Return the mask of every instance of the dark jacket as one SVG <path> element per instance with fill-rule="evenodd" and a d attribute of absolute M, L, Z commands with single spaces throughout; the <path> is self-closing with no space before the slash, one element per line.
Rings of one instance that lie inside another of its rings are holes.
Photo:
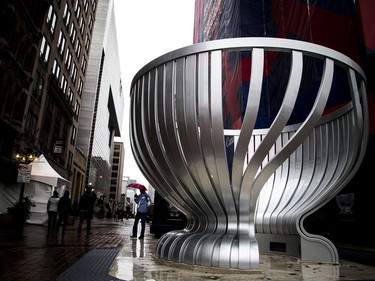
<path fill-rule="evenodd" d="M 150 205 L 151 204 L 151 200 L 149 195 L 143 191 L 141 191 L 141 194 L 137 196 L 135 196 L 135 201 L 137 204 L 138 205 L 137 212 L 143 213 L 147 213 Z"/>
<path fill-rule="evenodd" d="M 91 215 L 92 215 L 94 211 L 95 197 L 88 193 L 84 193 L 81 197 L 80 199 L 78 208 L 81 213 L 87 213 Z"/>
<path fill-rule="evenodd" d="M 58 205 L 58 212 L 60 216 L 64 216 L 69 215 L 70 211 L 71 204 L 71 200 L 69 197 L 70 194 L 69 191 L 66 190 L 64 193 L 63 197 L 60 198 Z"/>

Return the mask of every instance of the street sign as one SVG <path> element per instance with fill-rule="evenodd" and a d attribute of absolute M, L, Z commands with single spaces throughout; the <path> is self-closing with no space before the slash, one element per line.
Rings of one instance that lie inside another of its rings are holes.
<path fill-rule="evenodd" d="M 29 170 L 25 169 L 21 169 L 23 168 L 19 169 L 18 170 L 17 182 L 24 183 L 28 183 L 30 182 L 31 172 Z"/>

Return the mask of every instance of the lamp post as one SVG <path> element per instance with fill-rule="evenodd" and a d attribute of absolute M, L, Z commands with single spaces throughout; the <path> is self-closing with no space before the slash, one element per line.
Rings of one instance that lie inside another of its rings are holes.
<path fill-rule="evenodd" d="M 19 202 L 22 202 L 24 196 L 25 184 L 30 182 L 31 172 L 28 165 L 27 164 L 32 162 L 33 161 L 37 158 L 34 153 L 29 153 L 25 154 L 21 152 L 17 152 L 14 154 L 14 158 L 20 163 L 19 166 L 17 178 L 17 182 L 21 182 L 21 187 L 19 197 Z"/>

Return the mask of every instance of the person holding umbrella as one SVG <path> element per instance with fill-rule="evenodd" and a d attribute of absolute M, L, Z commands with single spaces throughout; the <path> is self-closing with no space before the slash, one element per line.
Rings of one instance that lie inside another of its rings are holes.
<path fill-rule="evenodd" d="M 139 238 L 138 236 L 139 240 L 144 238 L 146 219 L 147 219 L 148 211 L 149 207 L 151 203 L 151 199 L 150 197 L 146 192 L 146 187 L 140 184 L 131 184 L 127 186 L 131 187 L 136 188 L 140 190 L 140 194 L 139 195 L 135 194 L 134 199 L 137 205 L 137 210 L 134 223 L 133 226 L 131 238 L 137 238 L 138 222 L 141 220 L 141 232 Z"/>

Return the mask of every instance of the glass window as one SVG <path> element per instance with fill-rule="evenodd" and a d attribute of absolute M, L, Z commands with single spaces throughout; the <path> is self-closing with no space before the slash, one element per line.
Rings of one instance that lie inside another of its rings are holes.
<path fill-rule="evenodd" d="M 80 32 L 83 36 L 83 34 L 85 30 L 85 24 L 83 16 L 81 16 L 80 19 L 79 28 L 80 26 Z"/>
<path fill-rule="evenodd" d="M 81 45 L 80 40 L 77 40 L 76 47 L 75 45 L 75 50 L 77 58 L 78 60 L 80 57 L 81 49 Z"/>
<path fill-rule="evenodd" d="M 78 88 L 78 95 L 81 96 L 82 95 L 83 85 L 83 81 L 81 77 L 79 77 Z"/>
<path fill-rule="evenodd" d="M 74 63 L 72 68 L 71 71 L 71 77 L 74 83 L 76 81 L 77 73 L 77 67 L 75 63 Z"/>
<path fill-rule="evenodd" d="M 88 34 L 86 34 L 85 44 L 85 48 L 87 52 L 88 51 L 90 47 L 90 39 Z"/>
<path fill-rule="evenodd" d="M 75 42 L 76 34 L 76 30 L 74 24 L 71 25 L 70 34 L 71 42 L 73 43 Z"/>
<path fill-rule="evenodd" d="M 81 14 L 81 7 L 80 8 L 79 4 L 76 10 L 75 9 L 76 17 L 78 20 Z M 78 0 L 77 3 L 79 2 Z"/>
<path fill-rule="evenodd" d="M 86 14 L 88 10 L 88 1 L 86 0 L 84 0 L 84 5 L 83 3 L 84 6 L 84 10 Z"/>
<path fill-rule="evenodd" d="M 65 75 L 63 75 L 61 80 L 60 87 L 62 90 L 64 94 L 65 92 L 66 94 L 67 90 L 68 83 L 66 78 Z"/>
<path fill-rule="evenodd" d="M 66 66 L 67 69 L 69 70 L 71 66 L 72 59 L 72 55 L 70 49 L 68 48 L 65 56 L 65 60 L 64 62 Z"/>
<path fill-rule="evenodd" d="M 77 132 L 77 130 L 75 126 L 73 126 L 72 131 L 71 139 L 70 141 L 72 145 L 75 145 L 76 138 Z"/>
<path fill-rule="evenodd" d="M 36 132 L 37 120 L 37 116 L 33 113 L 29 111 L 27 115 L 26 121 L 25 132 L 26 130 L 26 135 L 31 136 L 35 136 Z"/>
<path fill-rule="evenodd" d="M 92 31 L 93 23 L 92 17 L 90 14 L 88 22 L 88 26 L 90 30 L 91 31 Z"/>
<path fill-rule="evenodd" d="M 52 72 L 57 80 L 58 78 L 59 80 L 60 71 L 60 67 L 56 59 L 55 58 L 52 70 Z"/>
<path fill-rule="evenodd" d="M 86 71 L 87 61 L 84 55 L 82 62 L 82 64 L 81 68 L 83 73 L 87 72 Z"/>
<path fill-rule="evenodd" d="M 44 80 L 40 73 L 37 73 L 37 79 L 36 79 L 34 84 L 33 85 L 33 96 L 35 100 L 39 103 L 41 103 L 41 101 L 44 85 Z"/>
<path fill-rule="evenodd" d="M 68 27 L 69 26 L 71 14 L 69 8 L 68 3 L 65 4 L 65 5 L 63 17 L 65 25 L 66 26 Z"/>
<path fill-rule="evenodd" d="M 40 52 L 40 56 L 44 63 L 48 63 L 49 57 L 50 52 L 51 48 L 45 36 L 43 36 L 41 43 Z"/>
<path fill-rule="evenodd" d="M 96 8 L 96 0 L 91 0 L 92 8 L 94 12 Z"/>
<path fill-rule="evenodd" d="M 49 27 L 51 33 L 54 34 L 56 23 L 57 18 L 56 14 L 53 9 L 53 8 L 52 4 L 49 8 L 49 10 L 47 16 L 47 21 L 46 19 L 47 24 Z"/>
<path fill-rule="evenodd" d="M 65 36 L 64 35 L 62 31 L 60 31 L 58 40 L 57 47 L 59 51 L 60 55 L 63 55 L 66 42 Z"/>
<path fill-rule="evenodd" d="M 78 101 L 76 101 L 75 106 L 75 111 L 74 109 L 75 115 L 75 117 L 78 118 L 79 116 L 80 109 L 80 105 Z"/>

